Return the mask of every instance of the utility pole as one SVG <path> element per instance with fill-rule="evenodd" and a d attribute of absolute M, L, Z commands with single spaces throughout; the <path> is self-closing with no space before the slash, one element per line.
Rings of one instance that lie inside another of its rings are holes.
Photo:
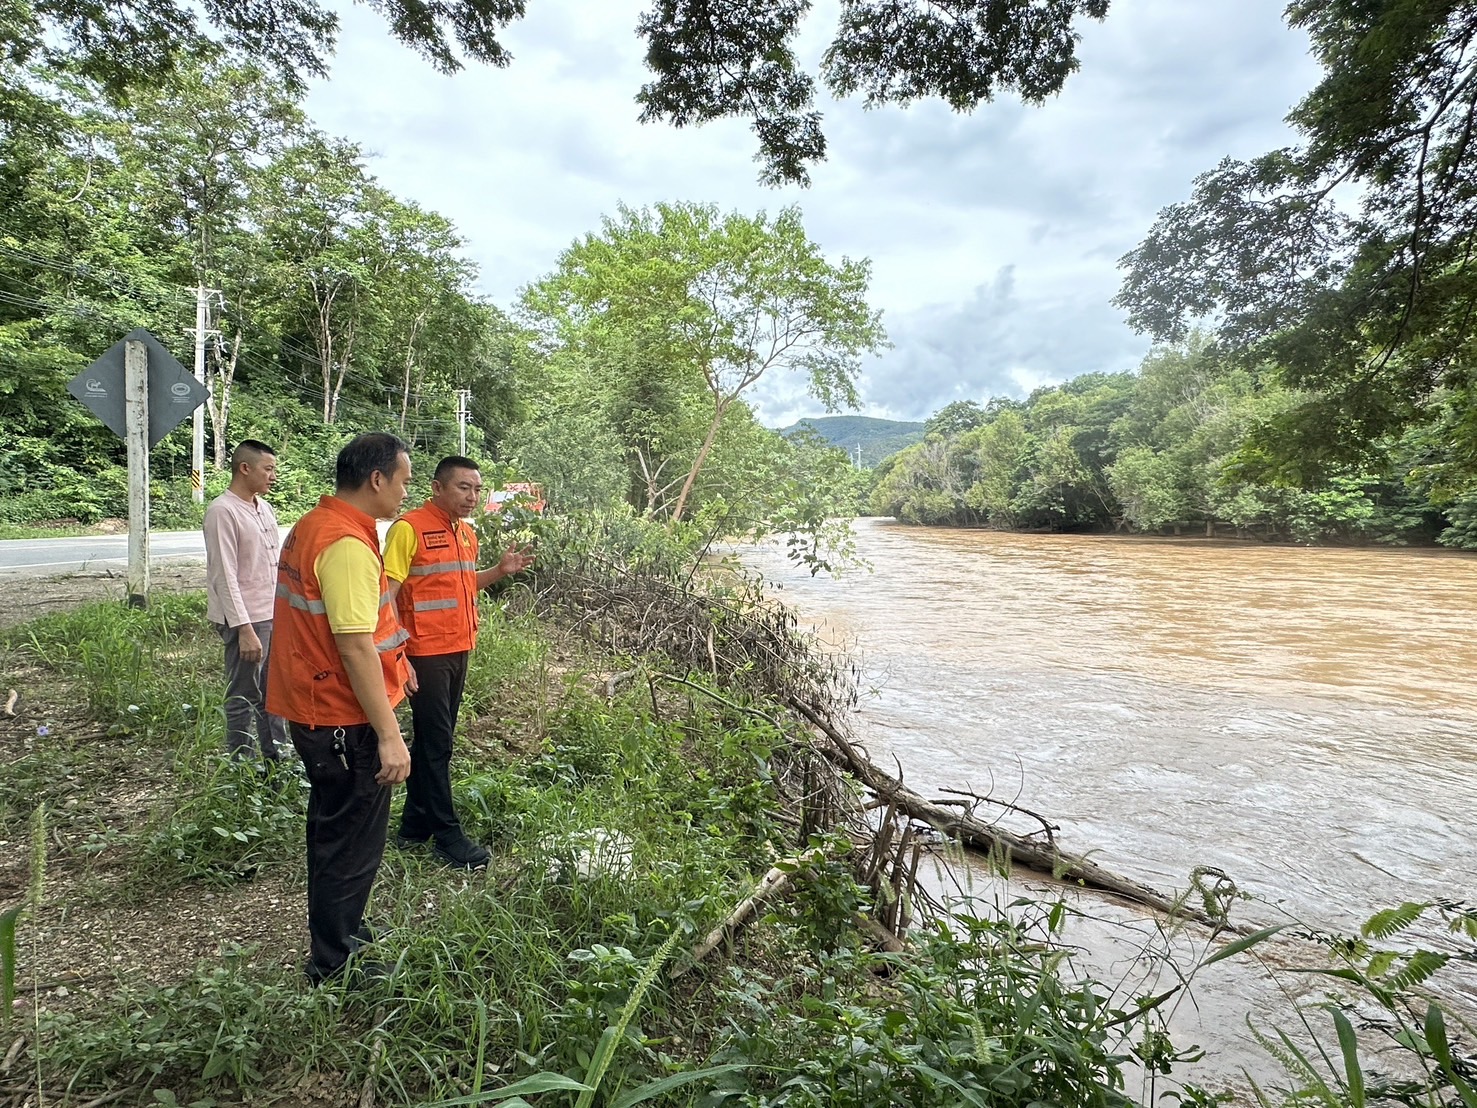
<path fill-rule="evenodd" d="M 208 330 L 209 316 L 209 297 L 218 291 L 196 286 L 197 314 L 195 332 L 195 353 L 194 376 L 202 386 L 206 386 L 205 375 L 205 344 L 208 335 L 219 333 Z M 204 503 L 204 452 L 205 406 L 201 405 L 193 411 L 193 437 L 191 481 L 193 501 L 198 504 Z"/>
<path fill-rule="evenodd" d="M 466 455 L 466 426 L 470 416 L 469 410 L 471 391 L 464 389 L 459 389 L 456 394 L 457 398 L 457 420 L 459 428 L 459 454 Z"/>

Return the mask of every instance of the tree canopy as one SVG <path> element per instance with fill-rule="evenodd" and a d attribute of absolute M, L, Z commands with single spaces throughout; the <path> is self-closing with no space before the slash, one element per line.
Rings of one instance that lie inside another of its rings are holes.
<path fill-rule="evenodd" d="M 803 374 L 809 392 L 829 410 L 856 403 L 855 381 L 862 357 L 886 343 L 879 316 L 865 302 L 870 269 L 866 261 L 829 262 L 806 234 L 797 208 L 786 208 L 776 215 L 721 214 L 715 206 L 689 203 L 624 209 L 563 254 L 557 271 L 528 289 L 524 306 L 573 374 L 594 385 L 604 400 L 609 424 L 631 465 L 636 504 L 650 514 L 679 521 L 689 509 L 697 482 L 723 433 L 753 418 L 741 398 L 767 374 Z"/>
<path fill-rule="evenodd" d="M 1443 0 L 1297 0 L 1286 10 L 1290 25 L 1306 30 L 1325 76 L 1289 116 L 1301 143 L 1246 161 L 1226 160 L 1197 179 L 1190 200 L 1164 209 L 1144 241 L 1122 260 L 1127 274 L 1117 300 L 1135 326 L 1162 341 L 1177 341 L 1201 323 L 1244 364 L 1274 364 L 1288 384 L 1308 391 L 1302 403 L 1270 419 L 1251 441 L 1252 454 L 1289 481 L 1359 459 L 1384 435 L 1397 434 L 1450 403 L 1454 392 L 1470 398 L 1477 308 L 1477 162 L 1477 6 Z M 1468 451 L 1468 472 L 1477 473 L 1477 453 Z"/>
<path fill-rule="evenodd" d="M 710 0 L 654 0 L 637 25 L 652 78 L 637 94 L 642 120 L 685 126 L 730 117 L 749 118 L 758 142 L 762 178 L 769 182 L 808 182 L 809 166 L 825 157 L 826 145 L 815 97 L 818 81 L 839 96 L 862 94 L 869 106 L 939 97 L 957 111 L 968 111 L 1004 92 L 1037 104 L 1058 91 L 1077 66 L 1078 20 L 1104 18 L 1109 0 L 842 0 L 838 24 L 816 74 L 808 71 L 795 56 L 794 41 L 810 8 L 809 0 L 747 0 L 743 3 L 715 3 Z M 315 0 L 121 0 L 17 0 L 0 19 L 0 57 L 62 61 L 115 92 L 156 81 L 211 40 L 236 48 L 276 71 L 292 88 L 326 72 L 339 24 L 335 13 Z M 465 60 L 502 67 L 513 59 L 498 34 L 525 13 L 526 0 L 370 0 L 394 36 L 446 73 L 461 69 Z"/>

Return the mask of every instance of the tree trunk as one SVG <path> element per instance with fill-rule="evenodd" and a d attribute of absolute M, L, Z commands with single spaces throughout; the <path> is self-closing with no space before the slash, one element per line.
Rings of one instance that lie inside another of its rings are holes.
<path fill-rule="evenodd" d="M 402 401 L 399 420 L 399 429 L 403 438 L 408 409 L 412 368 L 414 363 L 415 340 L 418 332 L 426 318 L 426 312 L 422 311 L 415 318 L 412 323 L 410 335 L 406 348 L 402 389 Z"/>
<path fill-rule="evenodd" d="M 217 359 L 217 367 L 207 404 L 212 427 L 214 461 L 218 470 L 226 468 L 228 463 L 227 434 L 230 399 L 235 370 L 238 364 L 243 333 L 238 330 L 232 340 L 229 359 Z"/>
<path fill-rule="evenodd" d="M 696 479 L 711 451 L 724 416 L 732 398 L 722 398 L 717 402 L 714 415 L 698 453 L 687 475 L 670 517 L 671 522 L 675 523 L 681 520 L 687 501 Z"/>
<path fill-rule="evenodd" d="M 326 423 L 332 423 L 336 421 L 338 404 L 354 344 L 355 330 L 352 323 L 346 333 L 342 347 L 342 352 L 338 361 L 337 372 L 334 377 L 331 400 L 326 397 L 328 416 Z"/>

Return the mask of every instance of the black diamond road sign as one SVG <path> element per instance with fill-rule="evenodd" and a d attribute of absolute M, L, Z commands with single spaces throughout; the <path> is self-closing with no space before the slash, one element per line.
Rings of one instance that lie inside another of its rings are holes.
<path fill-rule="evenodd" d="M 125 355 L 127 341 L 142 341 L 148 351 L 148 445 L 152 448 L 207 399 L 207 391 L 147 330 L 140 328 L 130 333 L 107 350 L 93 364 L 68 382 L 68 391 L 90 409 L 120 437 L 126 436 Z"/>

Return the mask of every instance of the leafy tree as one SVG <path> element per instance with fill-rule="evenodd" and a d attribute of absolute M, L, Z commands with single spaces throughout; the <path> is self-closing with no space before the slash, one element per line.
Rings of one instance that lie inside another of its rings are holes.
<path fill-rule="evenodd" d="M 705 397 L 699 436 L 680 482 L 662 486 L 652 477 L 649 489 L 662 500 L 651 507 L 680 522 L 726 419 L 749 390 L 769 372 L 804 373 L 811 394 L 829 410 L 856 403 L 855 380 L 863 354 L 877 351 L 885 341 L 879 318 L 865 303 L 869 264 L 845 259 L 833 266 L 806 236 L 798 209 L 786 208 L 775 217 L 722 214 L 712 205 L 660 204 L 653 209 L 621 208 L 617 217 L 605 219 L 601 235 L 589 235 L 564 253 L 557 272 L 529 289 L 524 303 L 557 343 L 586 353 L 584 365 L 602 367 L 630 388 L 634 368 L 642 381 L 658 384 L 650 402 L 671 407 L 680 420 L 685 394 Z M 633 354 L 625 366 L 613 365 L 599 355 L 613 351 Z M 631 450 L 643 449 L 641 436 L 630 437 Z"/>
<path fill-rule="evenodd" d="M 1109 484 L 1115 497 L 1122 506 L 1125 521 L 1140 530 L 1156 530 L 1174 521 L 1185 519 L 1188 514 L 1188 502 L 1183 486 L 1183 471 L 1171 456 L 1159 453 L 1146 446 L 1136 446 L 1123 451 L 1108 469 Z"/>
<path fill-rule="evenodd" d="M 988 417 L 984 409 L 974 400 L 951 402 L 928 419 L 925 425 L 926 433 L 943 435 L 951 438 L 980 426 L 985 423 Z"/>
<path fill-rule="evenodd" d="M 973 521 L 964 499 L 968 484 L 956 468 L 960 457 L 943 438 L 931 437 L 894 455 L 891 466 L 879 476 L 869 503 L 876 514 L 894 516 L 906 522 L 930 525 L 956 525 Z"/>
<path fill-rule="evenodd" d="M 965 437 L 965 446 L 975 452 L 975 481 L 965 494 L 965 501 L 995 528 L 1012 528 L 1019 524 L 1019 507 L 1016 495 L 1034 447 L 1020 415 L 1015 410 L 1004 410 L 987 424 Z"/>

